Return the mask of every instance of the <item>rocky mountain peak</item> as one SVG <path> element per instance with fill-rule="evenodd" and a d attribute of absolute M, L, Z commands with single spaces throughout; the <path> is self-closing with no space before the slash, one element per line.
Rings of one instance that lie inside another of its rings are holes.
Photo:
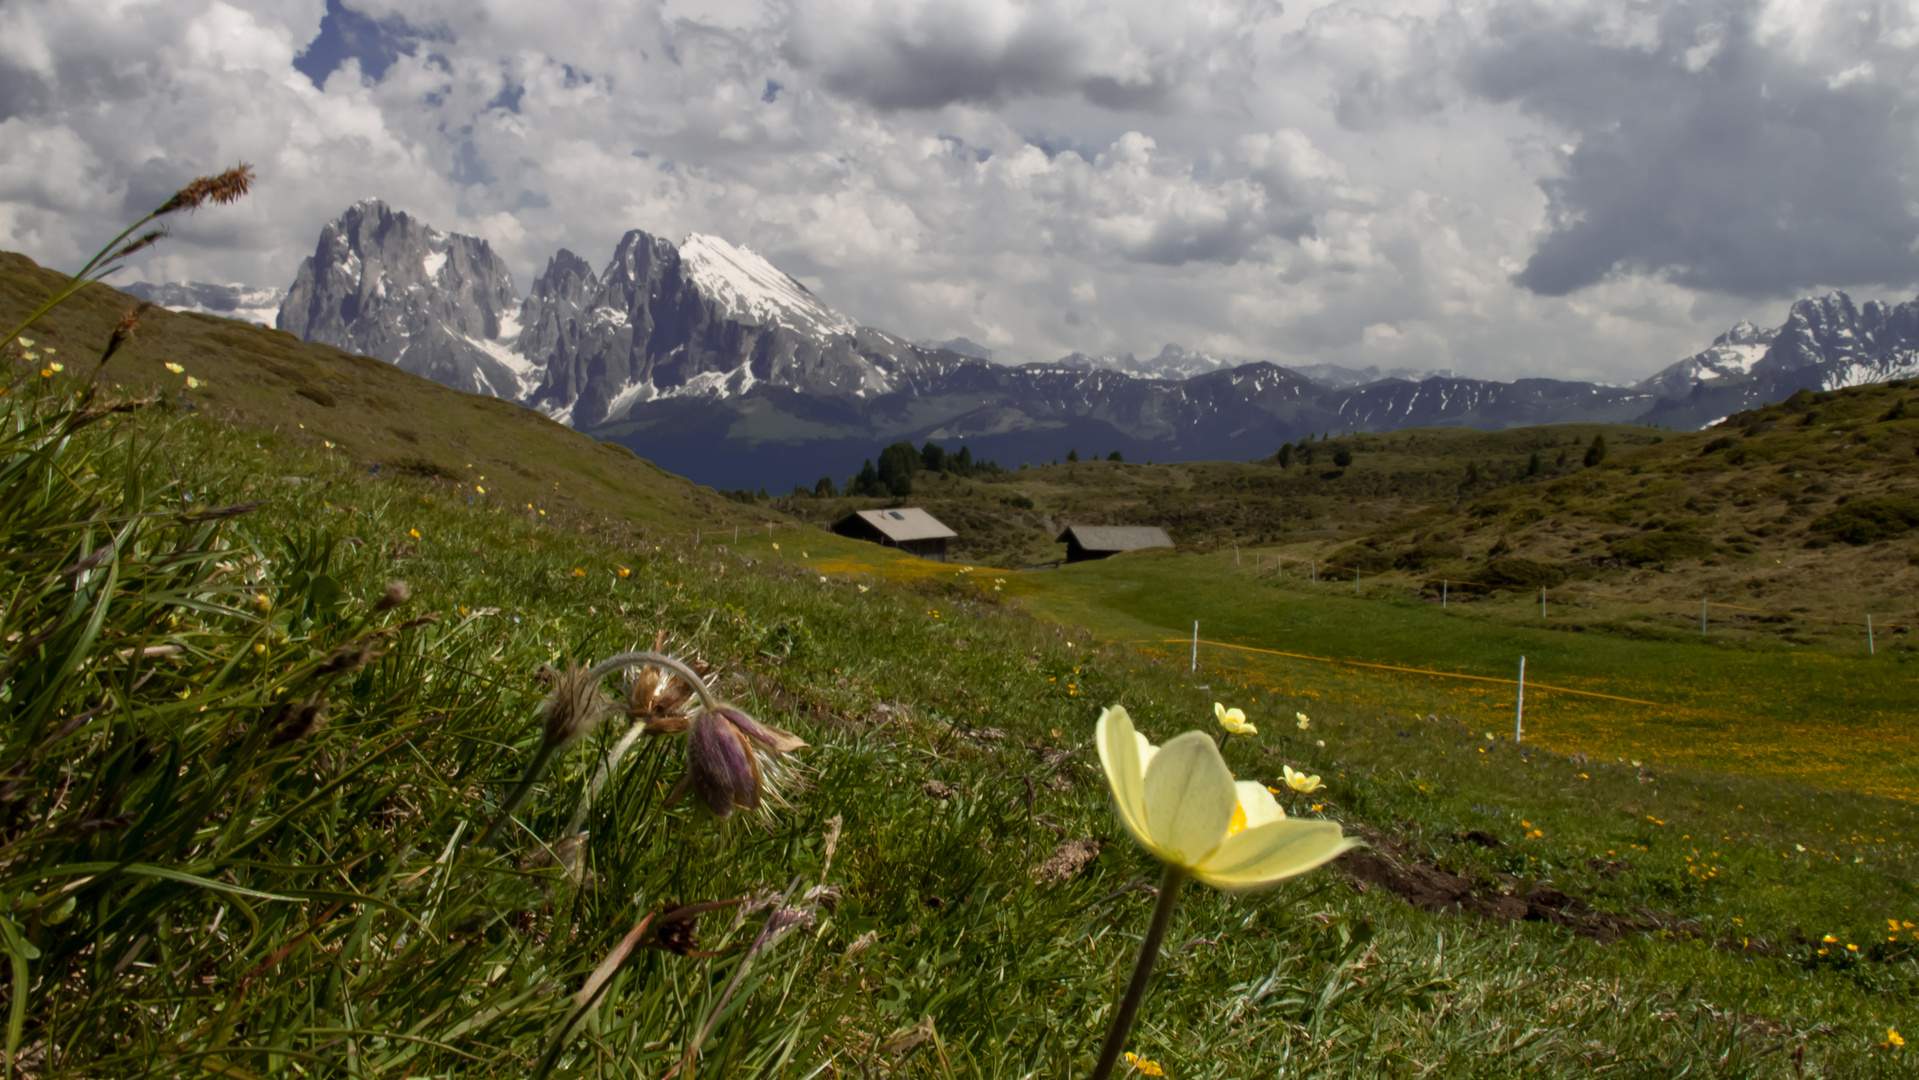
<path fill-rule="evenodd" d="M 463 234 L 442 232 L 376 199 L 363 199 L 323 227 L 314 253 L 305 260 L 276 317 L 276 325 L 309 340 L 321 341 L 395 363 L 402 368 L 467 391 L 519 399 L 537 382 L 532 369 L 512 348 L 518 333 L 519 299 L 508 268 L 484 240 Z"/>
<path fill-rule="evenodd" d="M 688 279 L 727 318 L 746 324 L 777 326 L 812 336 L 855 333 L 858 325 L 820 302 L 805 286 L 751 250 L 707 234 L 693 233 L 680 245 L 679 256 Z"/>

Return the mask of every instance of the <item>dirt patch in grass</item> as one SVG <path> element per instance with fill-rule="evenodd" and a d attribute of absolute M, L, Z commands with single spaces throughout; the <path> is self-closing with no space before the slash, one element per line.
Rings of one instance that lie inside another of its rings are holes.
<path fill-rule="evenodd" d="M 1541 880 L 1520 893 L 1516 880 L 1509 883 L 1474 881 L 1448 872 L 1432 865 L 1404 859 L 1393 852 L 1390 840 L 1372 839 L 1373 849 L 1349 855 L 1339 862 L 1360 891 L 1382 887 L 1412 905 L 1430 911 L 1456 911 L 1485 919 L 1507 921 L 1525 920 L 1549 922 L 1585 937 L 1609 943 L 1633 933 L 1686 930 L 1679 919 L 1643 908 L 1627 914 L 1599 910 Z"/>

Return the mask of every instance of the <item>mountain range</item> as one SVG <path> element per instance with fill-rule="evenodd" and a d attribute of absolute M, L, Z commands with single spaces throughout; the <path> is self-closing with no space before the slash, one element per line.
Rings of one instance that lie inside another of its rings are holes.
<path fill-rule="evenodd" d="M 362 352 L 460 389 L 510 398 L 709 485 L 777 489 L 845 474 L 888 442 L 932 439 L 1007 464 L 1118 450 L 1129 460 L 1251 459 L 1311 433 L 1450 425 L 1490 428 L 1575 421 L 1638 423 L 1693 429 L 1802 388 L 1827 389 L 1919 374 L 1919 302 L 1856 304 L 1842 291 L 1793 303 L 1782 326 L 1765 330 L 1743 321 L 1700 352 L 1626 388 L 1538 377 L 1502 383 L 1435 371 L 1304 367 L 1222 358 L 1169 344 L 1155 359 L 1074 354 L 1056 362 L 1011 366 L 991 362 L 991 350 L 966 339 L 916 342 L 849 320 L 760 255 L 715 236 L 695 233 L 677 245 L 638 229 L 624 234 L 601 270 L 575 252 L 559 250 L 521 298 L 503 261 L 483 239 L 438 230 L 371 198 L 326 225 L 278 311 L 275 325 L 302 337 Z"/>

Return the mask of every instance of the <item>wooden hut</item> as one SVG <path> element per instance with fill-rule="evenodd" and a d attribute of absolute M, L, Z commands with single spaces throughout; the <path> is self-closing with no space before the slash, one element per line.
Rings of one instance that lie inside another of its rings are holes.
<path fill-rule="evenodd" d="M 947 556 L 947 540 L 957 534 L 924 510 L 917 508 L 890 509 L 855 511 L 832 525 L 833 533 L 897 548 L 916 557 L 944 562 Z"/>
<path fill-rule="evenodd" d="M 1120 552 L 1157 547 L 1174 547 L 1173 543 L 1163 528 L 1150 526 L 1070 526 L 1057 538 L 1068 545 L 1067 563 L 1107 558 Z"/>

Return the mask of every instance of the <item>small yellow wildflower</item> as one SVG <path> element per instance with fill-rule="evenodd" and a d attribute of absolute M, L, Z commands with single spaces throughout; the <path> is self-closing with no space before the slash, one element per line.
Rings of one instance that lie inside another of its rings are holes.
<path fill-rule="evenodd" d="M 1303 793 L 1308 793 L 1318 790 L 1322 787 L 1321 777 L 1317 775 L 1309 775 L 1296 771 L 1289 765 L 1282 765 L 1285 783 L 1294 790 Z"/>
<path fill-rule="evenodd" d="M 1307 730 L 1310 725 L 1310 720 L 1308 716 L 1302 712 L 1295 713 L 1298 730 Z"/>
<path fill-rule="evenodd" d="M 1165 1077 L 1164 1069 L 1154 1060 L 1144 1058 L 1132 1052 L 1126 1052 L 1124 1056 L 1129 1067 L 1142 1075 L 1152 1077 Z"/>
<path fill-rule="evenodd" d="M 1233 735 L 1246 736 L 1257 734 L 1257 728 L 1246 720 L 1245 712 L 1237 708 L 1227 709 L 1221 703 L 1215 702 L 1215 713 L 1219 723 L 1226 731 Z"/>
<path fill-rule="evenodd" d="M 1887 1030 L 1887 1036 L 1885 1045 L 1892 1048 L 1904 1047 L 1905 1041 L 1897 1031 L 1893 1028 L 1889 1027 Z"/>
<path fill-rule="evenodd" d="M 584 570 L 576 567 L 572 571 L 572 575 L 576 577 L 585 577 L 586 575 Z"/>
<path fill-rule="evenodd" d="M 412 538 L 417 539 L 421 538 L 421 533 L 415 528 L 409 529 L 409 534 Z"/>
<path fill-rule="evenodd" d="M 196 377 L 188 376 L 186 379 L 186 383 L 189 389 L 198 389 L 202 384 Z M 57 371 L 59 365 L 55 365 Z"/>
<path fill-rule="evenodd" d="M 485 488 L 482 486 L 476 485 L 475 489 L 476 493 L 483 495 L 485 494 Z"/>
<path fill-rule="evenodd" d="M 183 374 L 185 369 L 182 365 L 172 362 L 166 362 L 164 365 L 167 370 L 175 374 Z"/>
<path fill-rule="evenodd" d="M 617 572 L 620 578 L 626 578 L 630 577 L 631 571 L 629 568 L 620 567 Z"/>
<path fill-rule="evenodd" d="M 30 339 L 23 337 L 16 339 L 22 348 L 32 348 L 36 342 L 32 339 Z"/>
<path fill-rule="evenodd" d="M 1836 944 L 1838 941 L 1837 937 L 1831 934 L 1827 934 L 1822 937 L 1822 942 L 1829 944 Z"/>
<path fill-rule="evenodd" d="M 51 362 L 48 366 L 52 371 L 59 372 L 64 370 L 63 364 L 58 362 Z M 189 380 L 190 384 L 193 380 Z"/>

